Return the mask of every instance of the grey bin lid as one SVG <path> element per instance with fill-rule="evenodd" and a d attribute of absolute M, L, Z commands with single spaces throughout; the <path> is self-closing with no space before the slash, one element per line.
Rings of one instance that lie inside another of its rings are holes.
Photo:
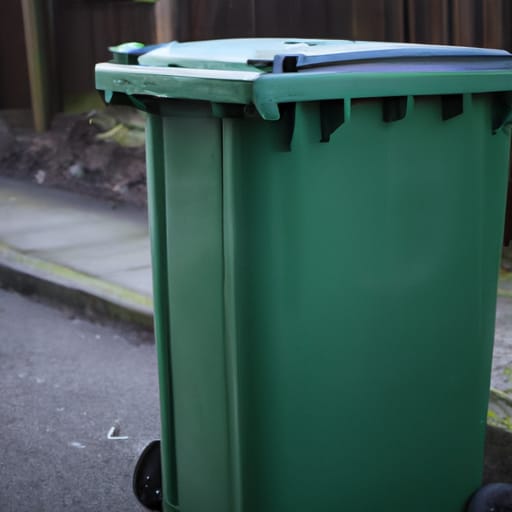
<path fill-rule="evenodd" d="M 512 69 L 512 55 L 504 50 L 451 46 L 398 43 L 387 43 L 341 40 L 332 40 L 261 38 L 257 39 L 228 39 L 182 43 L 172 42 L 158 47 L 138 57 L 139 64 L 145 66 L 166 66 L 199 69 L 270 72 L 274 73 L 293 72 L 333 72 L 366 71 L 370 72 L 429 71 L 460 71 Z"/>

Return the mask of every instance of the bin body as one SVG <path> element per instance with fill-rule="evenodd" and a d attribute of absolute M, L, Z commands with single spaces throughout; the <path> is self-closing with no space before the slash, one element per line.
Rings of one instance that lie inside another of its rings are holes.
<path fill-rule="evenodd" d="M 446 116 L 446 96 L 437 93 L 405 95 L 399 119 L 388 119 L 388 97 L 348 97 L 280 103 L 280 120 L 265 121 L 250 108 L 239 109 L 192 99 L 159 99 L 148 115 L 148 182 L 155 290 L 155 312 L 160 373 L 165 511 L 206 512 L 370 511 L 463 512 L 467 499 L 481 484 L 499 257 L 502 238 L 510 136 L 506 130 L 496 128 L 496 112 L 503 108 L 503 98 L 493 92 L 461 92 L 457 115 Z M 326 136 L 326 123 L 338 126 Z"/>

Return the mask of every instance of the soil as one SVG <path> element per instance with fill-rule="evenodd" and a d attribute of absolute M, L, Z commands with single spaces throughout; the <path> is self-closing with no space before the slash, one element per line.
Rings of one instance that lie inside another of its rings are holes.
<path fill-rule="evenodd" d="M 30 180 L 42 186 L 58 188 L 117 203 L 128 203 L 142 208 L 146 207 L 146 179 L 145 156 L 143 137 L 143 119 L 137 119 L 137 126 L 128 124 L 137 136 L 119 143 L 115 136 L 108 137 L 109 128 L 124 126 L 127 116 L 125 112 L 113 110 L 107 113 L 65 114 L 58 114 L 54 119 L 50 129 L 43 133 L 36 133 L 31 127 L 30 113 L 23 111 L 0 111 L 0 175 L 22 180 Z M 97 118 L 102 122 L 94 122 Z M 104 137 L 103 141 L 97 136 Z"/>
<path fill-rule="evenodd" d="M 484 484 L 496 482 L 503 482 L 512 483 L 512 434 L 505 430 L 488 425 L 487 430 L 485 452 L 485 461 L 483 479 Z"/>

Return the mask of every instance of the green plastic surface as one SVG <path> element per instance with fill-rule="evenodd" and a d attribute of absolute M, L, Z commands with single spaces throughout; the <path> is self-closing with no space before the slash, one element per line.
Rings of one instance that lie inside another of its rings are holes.
<path fill-rule="evenodd" d="M 481 483 L 498 271 L 508 170 L 510 107 L 511 72 L 369 73 L 262 74 L 258 72 L 174 69 L 106 64 L 97 68 L 97 86 L 108 93 L 122 93 L 150 112 L 147 145 L 150 218 L 153 252 L 156 326 L 161 394 L 164 511 L 190 512 L 287 512 L 296 511 L 463 512 L 466 501 Z"/>
<path fill-rule="evenodd" d="M 154 325 L 158 359 L 161 412 L 161 434 L 162 472 L 165 476 L 162 481 L 162 491 L 168 503 L 177 503 L 178 499 L 176 459 L 174 455 L 176 450 L 173 394 L 171 390 L 172 373 L 170 337 L 170 320 L 169 309 L 167 227 L 165 211 L 167 202 L 165 189 L 166 175 L 166 165 L 165 156 L 162 150 L 164 146 L 162 117 L 149 115 L 147 125 L 147 137 L 149 141 L 147 155 L 147 166 L 151 171 L 147 173 L 148 207 L 152 251 L 153 295 L 154 308 L 157 313 L 154 320 Z M 149 147 L 158 147 L 159 151 L 151 151 Z"/>
<path fill-rule="evenodd" d="M 152 217 L 154 251 L 159 254 L 157 318 L 170 319 L 170 337 L 164 320 L 157 324 L 163 421 L 173 418 L 175 446 L 164 451 L 164 480 L 169 489 L 176 480 L 177 494 L 165 493 L 167 512 L 179 506 L 179 511 L 276 512 L 299 510 L 462 512 L 466 500 L 481 482 L 498 268 L 510 137 L 502 130 L 493 136 L 491 123 L 497 102 L 490 95 L 465 95 L 463 114 L 442 122 L 440 97 L 410 98 L 406 119 L 391 123 L 382 122 L 382 100 L 355 101 L 346 120 L 325 145 L 320 143 L 320 103 L 297 103 L 291 151 L 287 151 L 290 126 L 284 119 L 273 124 L 247 117 L 215 119 L 196 104 L 167 105 L 162 117 L 152 116 L 148 144 L 150 181 L 161 185 L 151 189 Z M 167 250 L 162 249 L 162 236 L 166 236 Z"/>

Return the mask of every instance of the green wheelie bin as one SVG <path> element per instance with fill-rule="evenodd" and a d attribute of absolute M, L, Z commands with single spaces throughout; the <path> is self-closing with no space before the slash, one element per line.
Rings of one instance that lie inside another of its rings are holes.
<path fill-rule="evenodd" d="M 96 67 L 96 81 L 107 102 L 129 102 L 147 113 L 147 168 L 154 279 L 155 319 L 161 394 L 162 440 L 144 455 L 154 462 L 151 472 L 141 461 L 135 476 L 139 499 L 151 508 L 184 512 L 370 512 L 462 512 L 481 484 L 494 325 L 497 278 L 504 220 L 512 104 L 512 55 L 504 51 L 457 47 L 298 39 L 245 39 L 166 44 L 148 51 L 137 47 L 136 65 L 101 63 Z M 483 497 L 477 493 L 468 510 L 481 512 L 491 490 Z"/>

